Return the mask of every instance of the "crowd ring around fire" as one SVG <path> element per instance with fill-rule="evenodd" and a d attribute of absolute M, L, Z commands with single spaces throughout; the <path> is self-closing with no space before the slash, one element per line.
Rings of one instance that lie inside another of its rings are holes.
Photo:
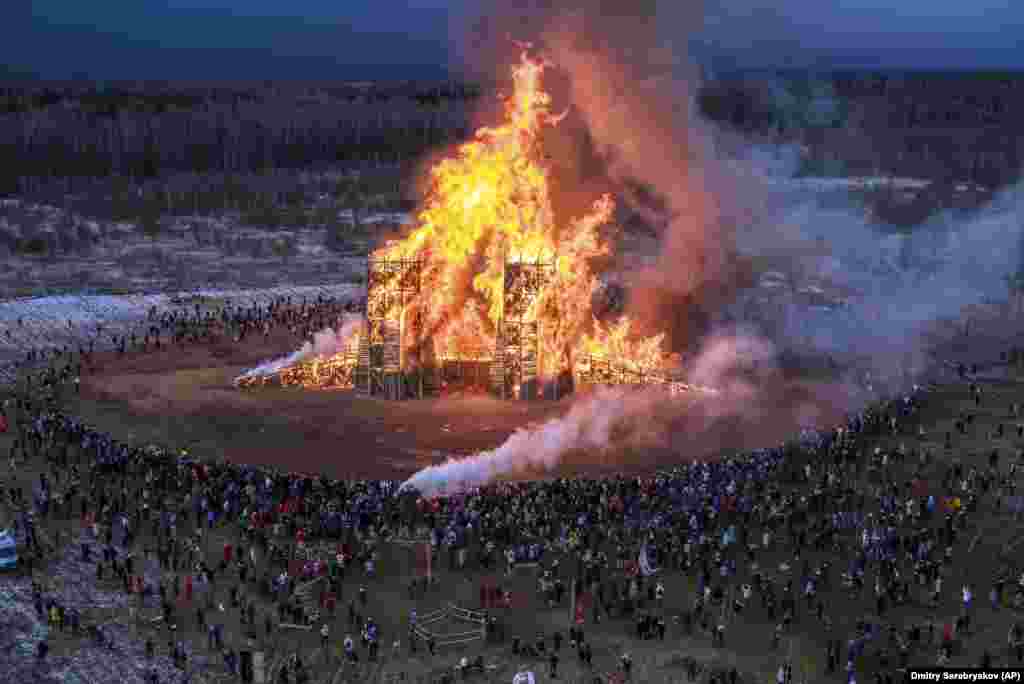
<path fill-rule="evenodd" d="M 597 321 L 591 304 L 600 279 L 591 266 L 592 259 L 609 254 L 609 228 L 615 204 L 608 195 L 597 198 L 590 213 L 565 225 L 556 225 L 549 195 L 549 179 L 539 135 L 544 127 L 557 125 L 562 117 L 550 113 L 550 98 L 540 86 L 546 63 L 524 52 L 513 72 L 514 93 L 505 99 L 506 118 L 503 126 L 479 129 L 474 138 L 431 169 L 431 186 L 413 231 L 404 239 L 391 242 L 368 258 L 366 311 L 356 331 L 349 331 L 340 351 L 328 357 L 308 358 L 269 374 L 245 374 L 235 381 L 240 387 L 273 383 L 318 388 L 348 388 L 367 395 L 398 399 L 438 396 L 450 385 L 478 387 L 504 399 L 557 399 L 577 389 L 597 385 L 661 385 L 673 393 L 714 390 L 684 384 L 672 359 L 662 348 L 663 335 L 639 338 L 627 316 L 612 322 Z"/>

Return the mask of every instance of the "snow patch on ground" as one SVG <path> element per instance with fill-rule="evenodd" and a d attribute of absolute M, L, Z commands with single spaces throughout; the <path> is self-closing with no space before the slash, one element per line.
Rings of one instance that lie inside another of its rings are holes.
<path fill-rule="evenodd" d="M 362 285 L 340 284 L 331 286 L 286 287 L 246 290 L 201 289 L 173 294 L 127 295 L 67 295 L 20 299 L 0 302 L 0 363 L 23 360 L 28 349 L 58 349 L 65 346 L 72 350 L 94 338 L 98 348 L 110 348 L 112 335 L 144 334 L 147 316 L 153 306 L 159 311 L 192 306 L 188 299 L 197 296 L 245 307 L 255 304 L 264 304 L 280 297 L 291 297 L 294 302 L 301 302 L 303 298 L 314 300 L 321 295 L 345 302 L 361 297 L 366 289 Z M 0 368 L 0 380 L 11 377 L 11 368 Z M 99 327 L 103 330 L 102 337 L 96 338 Z"/>

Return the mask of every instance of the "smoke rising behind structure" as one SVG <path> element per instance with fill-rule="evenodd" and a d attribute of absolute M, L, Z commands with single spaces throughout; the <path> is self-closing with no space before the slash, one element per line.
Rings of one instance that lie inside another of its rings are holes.
<path fill-rule="evenodd" d="M 769 446 L 807 426 L 831 422 L 862 405 L 875 391 L 891 390 L 935 363 L 933 341 L 926 338 L 943 319 L 959 319 L 966 307 L 1006 296 L 1005 276 L 1018 268 L 1020 194 L 1010 190 L 979 214 L 968 217 L 945 211 L 909 236 L 874 223 L 851 198 L 846 207 L 823 209 L 814 195 L 777 181 L 792 176 L 791 149 L 744 142 L 715 128 L 694 113 L 695 72 L 686 53 L 686 37 L 665 41 L 660 26 L 678 31 L 701 20 L 677 5 L 667 17 L 658 3 L 645 3 L 651 14 L 608 12 L 609 4 L 594 0 L 557 8 L 538 7 L 514 17 L 492 12 L 491 26 L 505 26 L 517 38 L 533 39 L 565 75 L 565 95 L 584 134 L 575 136 L 593 148 L 589 164 L 599 164 L 606 182 L 660 233 L 658 257 L 625 277 L 629 294 L 628 312 L 650 331 L 668 329 L 673 350 L 697 351 L 688 364 L 688 381 L 721 389 L 718 393 L 667 401 L 659 390 L 604 390 L 576 402 L 565 415 L 536 429 L 519 431 L 498 449 L 423 470 L 406 483 L 429 494 L 445 487 L 478 485 L 517 472 L 551 471 L 575 454 L 620 458 L 644 449 L 674 447 L 685 434 L 681 458 L 705 457 L 728 445 Z M 795 380 L 778 365 L 781 358 L 836 357 L 858 372 L 815 381 Z M 761 287 L 760 275 L 774 273 L 772 287 Z M 474 54 L 484 65 L 493 57 L 485 50 Z"/>
<path fill-rule="evenodd" d="M 472 486 L 515 472 L 551 471 L 575 453 L 622 454 L 678 443 L 677 435 L 686 434 L 683 458 L 703 457 L 723 448 L 726 434 L 747 446 L 767 446 L 808 425 L 832 421 L 872 396 L 847 378 L 812 382 L 787 380 L 776 363 L 782 353 L 855 357 L 878 388 L 893 387 L 910 371 L 923 372 L 933 360 L 922 336 L 938 319 L 959 317 L 964 307 L 1005 294 L 1004 276 L 1016 269 L 1020 226 L 1016 216 L 1019 194 L 1008 192 L 984 213 L 964 220 L 947 211 L 911 235 L 894 234 L 875 224 L 851 201 L 846 209 L 823 209 L 812 194 L 775 182 L 793 175 L 793 150 L 741 143 L 694 115 L 695 72 L 685 55 L 685 39 L 663 41 L 656 26 L 682 27 L 687 17 L 647 16 L 607 13 L 606 2 L 576 3 L 573 11 L 538 8 L 514 18 L 492 13 L 492 25 L 507 25 L 517 38 L 536 39 L 564 73 L 574 118 L 586 128 L 585 139 L 608 182 L 624 197 L 636 199 L 635 188 L 642 187 L 656 202 L 634 202 L 634 209 L 661 231 L 658 258 L 627 278 L 630 313 L 652 329 L 668 327 L 673 346 L 700 350 L 688 364 L 688 381 L 720 388 L 719 393 L 667 401 L 658 390 L 607 389 L 577 401 L 565 416 L 532 430 L 521 430 L 496 450 L 423 470 L 406 483 L 426 493 L 455 485 Z M 766 306 L 756 275 L 767 263 L 780 276 Z M 807 303 L 828 293 L 843 292 L 828 305 Z M 486 64 L 486 53 L 473 53 Z"/>

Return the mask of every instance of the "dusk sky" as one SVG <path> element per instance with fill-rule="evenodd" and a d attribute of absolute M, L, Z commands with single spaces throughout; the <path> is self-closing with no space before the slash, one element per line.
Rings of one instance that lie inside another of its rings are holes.
<path fill-rule="evenodd" d="M 5 3 L 0 38 L 0 64 L 57 79 L 79 74 L 102 79 L 362 79 L 443 78 L 459 53 L 457 27 L 469 24 L 476 4 L 465 0 L 287 0 L 105 0 L 96 3 L 77 0 L 11 0 Z M 701 54 L 708 52 L 743 65 L 778 66 L 837 65 L 924 68 L 1024 68 L 1024 3 L 1007 0 L 845 0 L 841 3 L 816 0 L 710 0 L 705 3 L 704 26 L 679 26 L 680 43 Z"/>

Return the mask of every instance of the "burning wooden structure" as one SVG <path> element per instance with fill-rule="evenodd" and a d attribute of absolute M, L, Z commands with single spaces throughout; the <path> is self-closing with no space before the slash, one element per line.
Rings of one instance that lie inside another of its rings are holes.
<path fill-rule="evenodd" d="M 576 386 L 585 387 L 604 385 L 636 385 L 659 384 L 665 382 L 664 375 L 653 372 L 647 372 L 642 369 L 636 368 L 620 360 L 588 354 L 577 358 L 574 367 L 574 378 Z"/>
<path fill-rule="evenodd" d="M 424 346 L 419 316 L 411 304 L 421 291 L 421 261 L 414 259 L 380 259 L 370 258 L 367 267 L 367 302 L 364 329 L 358 340 L 358 356 L 353 379 L 354 388 L 363 394 L 384 396 L 393 400 L 412 396 L 423 396 L 425 387 L 420 356 Z"/>
<path fill-rule="evenodd" d="M 501 316 L 496 337 L 494 356 L 491 365 L 491 388 L 501 399 L 532 399 L 541 397 L 541 377 L 544 371 L 541 347 L 541 322 L 535 314 L 537 299 L 554 278 L 554 264 L 538 262 L 531 263 L 514 262 L 505 264 Z"/>
<path fill-rule="evenodd" d="M 536 261 L 532 263 L 508 262 L 505 267 L 499 324 L 493 347 L 483 346 L 474 349 L 444 350 L 437 354 L 432 340 L 424 334 L 415 304 L 421 285 L 420 279 L 421 265 L 417 259 L 381 259 L 368 260 L 367 279 L 368 286 L 365 324 L 357 346 L 358 350 L 351 385 L 362 394 L 393 399 L 420 398 L 439 394 L 447 387 L 471 387 L 483 389 L 504 399 L 532 399 L 541 397 L 541 376 L 544 371 L 542 355 L 540 322 L 534 314 L 537 299 L 554 275 L 554 264 Z"/>
<path fill-rule="evenodd" d="M 574 218 L 556 218 L 550 195 L 550 171 L 543 148 L 543 130 L 557 125 L 565 117 L 551 112 L 551 99 L 541 86 L 547 62 L 530 56 L 526 47 L 517 66 L 512 69 L 513 94 L 504 98 L 505 118 L 498 126 L 479 128 L 471 139 L 430 169 L 430 185 L 412 231 L 377 250 L 368 261 L 366 316 L 359 332 L 346 331 L 341 344 L 357 349 L 355 361 L 347 351 L 322 360 L 305 357 L 281 381 L 314 388 L 345 387 L 367 395 L 403 399 L 474 387 L 507 399 L 559 398 L 578 379 L 595 384 L 643 384 L 664 366 L 663 335 L 645 337 L 636 331 L 627 316 L 608 326 L 595 319 L 593 297 L 600 284 L 592 265 L 595 258 L 610 255 L 615 203 L 607 193 L 595 199 L 588 211 Z"/>

